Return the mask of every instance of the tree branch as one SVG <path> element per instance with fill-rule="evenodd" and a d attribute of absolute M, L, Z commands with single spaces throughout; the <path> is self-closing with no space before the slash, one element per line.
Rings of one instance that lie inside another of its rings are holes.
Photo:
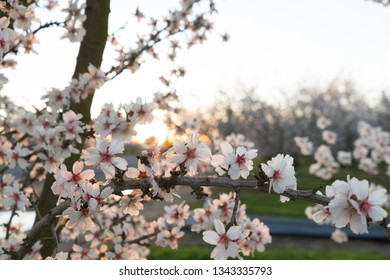
<path fill-rule="evenodd" d="M 37 222 L 35 224 L 24 240 L 19 250 L 18 250 L 12 254 L 12 259 L 22 259 L 28 252 L 37 240 L 39 235 L 44 228 L 51 225 L 54 220 L 67 208 L 68 208 L 70 204 L 70 200 L 68 200 L 63 202 L 51 210 L 41 219 Z"/>
<path fill-rule="evenodd" d="M 268 193 L 269 189 L 268 183 L 262 183 L 255 181 L 233 180 L 227 177 L 178 177 L 172 183 L 171 177 L 163 177 L 158 180 L 160 187 L 166 187 L 173 184 L 178 185 L 185 185 L 194 188 L 198 188 L 204 186 L 224 187 L 236 190 L 253 190 Z M 288 197 L 293 200 L 305 200 L 314 202 L 322 205 L 326 205 L 330 202 L 330 198 L 317 194 L 311 190 L 300 190 L 288 189 L 283 193 L 277 195 L 282 195 Z M 120 193 L 122 190 L 133 189 L 144 189 L 150 187 L 150 181 L 147 179 L 132 179 L 125 181 L 121 184 L 117 184 L 113 187 L 116 189 L 116 193 Z M 277 193 L 271 191 L 272 195 Z"/>

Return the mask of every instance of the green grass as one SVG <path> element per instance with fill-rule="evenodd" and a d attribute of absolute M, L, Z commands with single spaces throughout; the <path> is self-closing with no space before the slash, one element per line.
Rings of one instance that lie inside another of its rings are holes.
<path fill-rule="evenodd" d="M 363 252 L 339 251 L 323 250 L 305 249 L 307 250 L 292 248 L 287 248 L 282 250 L 274 249 L 266 249 L 266 251 L 262 253 L 257 253 L 252 257 L 245 257 L 246 260 L 254 260 L 252 259 L 261 260 L 386 260 L 390 259 L 389 255 L 382 254 L 375 252 Z M 148 259 L 155 260 L 168 260 L 172 259 L 183 260 L 206 260 L 210 259 L 210 254 L 212 250 L 212 247 L 203 247 L 199 246 L 195 247 L 185 246 L 177 250 L 173 250 L 169 248 L 153 247 L 149 256 Z"/>

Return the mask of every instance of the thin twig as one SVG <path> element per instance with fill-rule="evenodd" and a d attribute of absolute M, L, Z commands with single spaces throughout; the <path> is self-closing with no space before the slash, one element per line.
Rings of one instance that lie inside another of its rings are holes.
<path fill-rule="evenodd" d="M 16 203 L 13 207 L 11 214 L 11 215 L 7 224 L 6 225 L 6 235 L 5 239 L 8 240 L 10 236 L 10 232 L 12 221 L 15 215 L 19 215 L 16 212 L 17 207 Z"/>

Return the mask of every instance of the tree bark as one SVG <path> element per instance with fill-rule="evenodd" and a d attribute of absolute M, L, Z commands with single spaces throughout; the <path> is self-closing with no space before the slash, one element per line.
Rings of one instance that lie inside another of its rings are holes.
<path fill-rule="evenodd" d="M 110 10 L 110 0 L 87 0 L 87 5 L 85 10 L 86 20 L 83 27 L 86 29 L 86 34 L 81 43 L 73 76 L 74 78 L 78 78 L 79 74 L 87 72 L 87 67 L 91 64 L 98 68 L 100 68 L 108 34 L 108 17 Z M 40 214 L 43 216 L 48 213 L 50 209 L 54 208 L 57 200 L 51 189 L 54 179 L 53 175 L 48 175 L 41 196 L 38 207 Z M 78 103 L 72 102 L 70 107 L 76 114 L 80 112 L 83 116 L 82 122 L 89 124 L 91 120 L 91 106 L 94 94 L 94 91 L 86 99 L 82 100 Z M 54 248 L 54 243 L 52 239 L 52 233 L 50 227 L 46 227 L 41 233 L 39 238 L 43 238 L 42 241 L 43 247 L 41 251 L 43 257 L 51 255 Z M 70 169 L 73 163 L 79 159 L 80 155 L 73 155 L 65 161 L 65 165 Z M 81 151 L 85 138 L 82 134 L 82 143 L 78 144 L 78 149 Z"/>

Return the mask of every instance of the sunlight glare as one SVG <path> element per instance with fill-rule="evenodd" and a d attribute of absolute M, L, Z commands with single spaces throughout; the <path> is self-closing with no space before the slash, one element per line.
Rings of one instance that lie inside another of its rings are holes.
<path fill-rule="evenodd" d="M 146 140 L 152 137 L 156 138 L 156 141 L 157 139 L 159 145 L 163 144 L 165 141 L 167 137 L 168 133 L 168 129 L 166 125 L 162 120 L 154 119 L 150 124 L 142 125 L 138 124 L 135 126 L 135 130 L 137 133 L 137 135 L 133 137 L 133 140 L 138 143 L 142 143 Z"/>

